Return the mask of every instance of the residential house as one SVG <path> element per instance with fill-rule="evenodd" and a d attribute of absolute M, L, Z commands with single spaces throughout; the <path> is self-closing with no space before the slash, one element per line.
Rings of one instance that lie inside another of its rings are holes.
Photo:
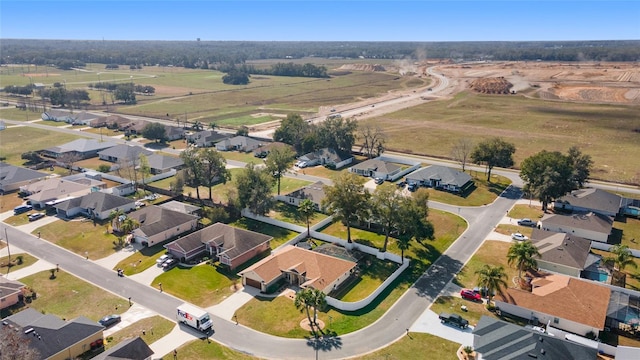
<path fill-rule="evenodd" d="M 181 202 L 173 200 L 165 203 L 159 204 L 158 206 L 174 211 L 180 212 L 186 214 L 198 216 L 200 215 L 201 209 L 200 207 Z"/>
<path fill-rule="evenodd" d="M 4 194 L 18 190 L 23 186 L 40 181 L 46 178 L 49 174 L 41 172 L 0 162 L 0 193 Z"/>
<path fill-rule="evenodd" d="M 591 241 L 580 237 L 564 233 L 553 232 L 540 229 L 533 229 L 531 240 L 533 244 L 538 250 L 540 255 L 536 260 L 539 268 L 544 270 L 575 277 L 581 277 L 583 271 L 600 262 L 601 258 L 590 252 L 591 246 Z"/>
<path fill-rule="evenodd" d="M 411 160 L 393 158 L 386 156 L 381 156 L 377 158 L 367 160 L 353 166 L 348 169 L 349 172 L 368 177 L 379 178 L 389 181 L 394 181 L 409 173 L 414 171 L 420 167 L 420 162 Z"/>
<path fill-rule="evenodd" d="M 129 120 L 131 121 L 127 124 L 123 125 L 121 129 L 119 130 L 124 131 L 124 132 L 126 136 L 140 135 L 147 124 L 151 123 L 150 122 L 145 120 Z"/>
<path fill-rule="evenodd" d="M 97 127 L 106 126 L 107 128 L 120 130 L 125 128 L 131 121 L 130 119 L 123 117 L 119 115 L 108 115 L 110 116 L 101 117 L 93 120 L 88 124 L 93 127 Z"/>
<path fill-rule="evenodd" d="M 247 152 L 251 152 L 258 148 L 262 145 L 261 141 L 245 136 L 236 136 L 215 143 L 215 148 L 219 151 L 232 151 Z"/>
<path fill-rule="evenodd" d="M 619 213 L 622 206 L 622 198 L 618 195 L 602 190 L 593 188 L 574 190 L 570 193 L 558 199 L 554 203 L 554 209 L 572 212 L 591 212 L 607 216 L 615 217 Z"/>
<path fill-rule="evenodd" d="M 102 192 L 122 197 L 127 196 L 134 193 L 136 189 L 136 185 L 132 182 L 128 183 L 126 183 L 102 190 Z"/>
<path fill-rule="evenodd" d="M 306 163 L 306 166 L 327 165 L 335 166 L 336 170 L 337 169 L 341 168 L 353 162 L 354 158 L 350 153 L 327 148 L 324 148 L 319 150 L 305 154 L 299 157 L 298 156 L 298 160 Z"/>
<path fill-rule="evenodd" d="M 296 190 L 284 195 L 277 197 L 277 199 L 286 203 L 297 207 L 305 199 L 309 199 L 314 203 L 316 210 L 321 211 L 322 209 L 322 201 L 325 197 L 324 187 L 324 183 L 320 181 L 309 185 L 307 185 L 300 189 Z"/>
<path fill-rule="evenodd" d="M 92 121 L 99 118 L 101 116 L 94 114 L 85 112 L 85 111 L 80 112 L 76 112 L 76 113 L 58 109 L 49 109 L 41 114 L 42 120 L 48 121 L 65 122 L 70 124 L 79 125 L 88 125 Z"/>
<path fill-rule="evenodd" d="M 183 167 L 184 163 L 182 159 L 178 157 L 167 156 L 155 153 L 148 156 L 147 158 L 150 169 L 151 175 L 161 174 L 170 171 L 172 168 L 177 170 Z"/>
<path fill-rule="evenodd" d="M 545 230 L 557 232 L 562 232 L 592 240 L 606 243 L 613 227 L 613 218 L 595 213 L 581 213 L 568 215 L 554 214 L 545 214 L 540 221 L 539 227 Z"/>
<path fill-rule="evenodd" d="M 449 167 L 437 165 L 432 165 L 421 169 L 420 169 L 406 176 L 406 180 L 408 184 L 416 184 L 422 186 L 430 187 L 441 190 L 449 191 L 455 193 L 464 193 L 473 187 L 474 183 L 470 175 L 468 174 Z"/>
<path fill-rule="evenodd" d="M 68 322 L 50 314 L 44 314 L 32 308 L 28 308 L 20 312 L 3 319 L 3 325 L 0 331 L 14 331 L 11 329 L 18 329 L 17 333 L 30 349 L 37 351 L 39 359 L 56 360 L 74 359 L 89 351 L 103 346 L 103 333 L 104 327 L 97 322 L 81 316 Z"/>
<path fill-rule="evenodd" d="M 184 138 L 185 136 L 186 130 L 181 127 L 166 125 L 165 124 L 166 136 L 168 141 L 172 141 Z"/>
<path fill-rule="evenodd" d="M 26 285 L 18 281 L 8 279 L 4 277 L 0 276 L 0 310 L 2 310 L 12 306 L 22 301 L 23 299 L 23 290 L 26 286 Z"/>
<path fill-rule="evenodd" d="M 37 209 L 43 209 L 63 201 L 78 197 L 91 193 L 93 190 L 92 186 L 82 184 L 72 181 L 65 180 L 60 178 L 52 178 L 44 180 L 24 186 L 20 188 L 20 193 L 26 195 L 32 206 Z"/>
<path fill-rule="evenodd" d="M 246 269 L 240 273 L 244 285 L 256 288 L 263 292 L 272 292 L 283 281 L 295 286 L 315 288 L 327 294 L 339 288 L 342 283 L 349 278 L 356 266 L 354 262 L 289 245 Z"/>
<path fill-rule="evenodd" d="M 108 219 L 112 211 L 121 210 L 125 213 L 135 209 L 135 201 L 131 199 L 102 192 L 93 192 L 87 195 L 62 202 L 54 206 L 59 216 L 66 218 L 70 218 L 81 215 L 102 220 Z"/>
<path fill-rule="evenodd" d="M 59 146 L 52 147 L 39 152 L 44 156 L 55 158 L 60 158 L 61 156 L 68 155 L 76 156 L 80 159 L 85 159 L 98 156 L 98 152 L 99 152 L 117 145 L 116 143 L 107 141 L 103 142 L 93 139 L 78 139 Z"/>
<path fill-rule="evenodd" d="M 499 294 L 494 298 L 494 302 L 501 312 L 510 314 L 535 322 L 539 322 L 543 324 L 549 324 L 556 328 L 577 334 L 582 335 L 592 332 L 597 336 L 604 328 L 611 294 L 611 290 L 607 287 L 595 282 L 575 278 L 559 274 L 550 274 L 545 276 L 537 277 L 531 281 L 532 291 L 528 291 L 509 287 L 504 292 L 504 296 Z"/>
<path fill-rule="evenodd" d="M 102 353 L 92 358 L 92 360 L 151 360 L 154 352 L 145 342 L 143 339 L 138 336 L 138 337 L 126 339 Z"/>
<path fill-rule="evenodd" d="M 486 360 L 507 360 L 546 359 L 579 360 L 598 359 L 598 349 L 587 346 L 545 334 L 510 323 L 483 315 L 473 330 L 473 349 L 481 356 L 477 357 Z"/>
<path fill-rule="evenodd" d="M 115 163 L 124 162 L 130 163 L 137 160 L 141 154 L 148 156 L 153 155 L 153 152 L 144 148 L 140 146 L 135 146 L 120 144 L 111 148 L 98 152 L 99 159 Z"/>
<path fill-rule="evenodd" d="M 254 156 L 259 158 L 263 158 L 267 157 L 270 152 L 275 148 L 283 148 L 287 147 L 293 151 L 293 147 L 291 145 L 280 142 L 271 142 L 262 145 L 254 150 Z"/>
<path fill-rule="evenodd" d="M 199 217 L 197 216 L 186 214 L 155 205 L 149 205 L 127 214 L 127 217 L 136 220 L 140 226 L 133 231 L 134 240 L 143 245 L 148 246 L 152 246 L 197 228 Z"/>
<path fill-rule="evenodd" d="M 183 237 L 165 246 L 170 254 L 184 262 L 186 262 L 199 256 L 206 254 L 212 257 L 216 256 L 222 264 L 228 265 L 230 269 L 235 269 L 254 257 L 270 250 L 269 244 L 272 237 L 251 231 L 237 228 L 221 223 L 217 223 Z"/>
<path fill-rule="evenodd" d="M 193 144 L 195 147 L 201 148 L 212 147 L 216 143 L 231 137 L 231 135 L 226 133 L 220 133 L 213 130 L 205 130 L 197 132 L 186 135 L 186 139 L 189 144 Z"/>

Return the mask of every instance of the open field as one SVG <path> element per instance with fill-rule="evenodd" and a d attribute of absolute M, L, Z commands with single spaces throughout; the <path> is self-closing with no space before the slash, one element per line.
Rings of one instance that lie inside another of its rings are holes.
<path fill-rule="evenodd" d="M 14 106 L 9 105 L 8 107 L 0 107 L 0 118 L 4 119 L 20 121 L 31 121 L 41 119 L 42 111 L 37 111 L 25 110 L 19 109 Z M 12 98 L 11 101 L 15 101 L 19 98 Z"/>
<path fill-rule="evenodd" d="M 17 127 L 13 128 L 8 128 L 0 132 L 0 156 L 7 158 L 5 162 L 22 167 L 25 161 L 20 158 L 20 155 L 25 152 L 39 150 L 62 144 L 80 138 L 79 136 L 27 127 Z"/>
<path fill-rule="evenodd" d="M 117 236 L 108 231 L 108 221 L 97 223 L 80 217 L 73 220 L 58 220 L 49 224 L 39 227 L 31 233 L 35 234 L 40 231 L 42 238 L 77 254 L 83 257 L 87 256 L 93 260 L 102 258 L 115 253 L 117 249 L 114 244 L 117 240 Z"/>
<path fill-rule="evenodd" d="M 515 162 L 517 168 L 522 160 L 542 150 L 566 152 L 570 146 L 576 145 L 586 154 L 591 155 L 594 161 L 592 178 L 640 183 L 640 157 L 628 156 L 636 152 L 640 143 L 640 108 L 636 105 L 622 105 L 571 103 L 534 99 L 519 95 L 483 95 L 464 91 L 447 100 L 434 101 L 393 113 L 361 121 L 363 123 L 381 127 L 388 136 L 387 144 L 388 150 L 426 155 L 449 157 L 452 148 L 460 139 L 470 138 L 475 142 L 498 136 L 516 145 Z"/>

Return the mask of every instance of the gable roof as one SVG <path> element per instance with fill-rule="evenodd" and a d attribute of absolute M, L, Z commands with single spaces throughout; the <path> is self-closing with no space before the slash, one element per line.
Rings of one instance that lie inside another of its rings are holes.
<path fill-rule="evenodd" d="M 611 291 L 610 289 L 594 282 L 582 280 L 559 274 L 551 274 L 535 278 L 532 282 L 533 289 L 531 292 L 508 287 L 505 292 L 506 299 L 502 294 L 495 297 L 499 300 L 516 305 L 524 308 L 600 329 L 604 329 Z"/>
<path fill-rule="evenodd" d="M 587 260 L 591 246 L 591 241 L 583 238 L 563 233 L 553 232 L 535 228 L 532 233 L 531 238 L 532 243 L 538 250 L 540 254 L 540 259 L 545 261 L 578 269 L 585 269 Z"/>
<path fill-rule="evenodd" d="M 72 199 L 61 203 L 55 206 L 56 209 L 67 210 L 78 207 L 85 209 L 92 209 L 96 212 L 100 213 L 108 210 L 112 210 L 126 205 L 133 204 L 135 201 L 131 199 L 102 192 L 93 192 L 84 196 Z"/>
<path fill-rule="evenodd" d="M 399 165 L 389 162 L 383 160 L 377 159 L 370 159 L 355 165 L 351 168 L 358 170 L 375 171 L 387 174 L 393 173 L 395 171 L 401 168 Z"/>
<path fill-rule="evenodd" d="M 199 210 L 200 209 L 198 206 L 192 205 L 174 200 L 168 202 L 158 205 L 158 206 L 171 210 L 187 214 L 191 214 Z"/>
<path fill-rule="evenodd" d="M 140 154 L 144 154 L 146 157 L 154 153 L 140 146 L 136 146 L 121 144 L 118 145 L 99 152 L 98 151 L 98 155 L 102 156 L 106 156 L 113 157 L 119 159 L 123 159 L 132 160 L 138 158 Z"/>
<path fill-rule="evenodd" d="M 211 142 L 216 142 L 228 138 L 232 135 L 224 133 L 219 133 L 213 130 L 204 130 L 188 135 L 187 134 L 187 139 L 199 145 L 202 145 Z"/>
<path fill-rule="evenodd" d="M 285 195 L 285 196 L 297 199 L 309 199 L 315 203 L 320 204 L 325 197 L 324 187 L 325 185 L 322 181 L 318 181 L 314 183 L 307 185 L 300 189 L 291 192 Z"/>
<path fill-rule="evenodd" d="M 279 277 L 284 271 L 293 271 L 298 273 L 304 275 L 307 281 L 301 285 L 323 290 L 340 276 L 354 268 L 356 263 L 331 256 L 289 245 L 276 253 L 272 253 L 271 255 L 248 268 L 242 271 L 241 275 L 249 272 L 253 272 L 265 282 L 269 283 Z"/>
<path fill-rule="evenodd" d="M 591 209 L 596 211 L 600 210 L 606 213 L 613 213 L 615 214 L 619 212 L 621 206 L 622 198 L 618 195 L 603 190 L 592 188 L 586 188 L 573 191 L 570 193 L 560 198 L 555 202 L 562 202 L 567 203 L 574 207 L 578 207 L 587 209 Z"/>
<path fill-rule="evenodd" d="M 4 277 L 0 276 L 0 299 L 8 297 L 20 292 L 26 285 L 18 281 L 8 279 Z"/>
<path fill-rule="evenodd" d="M 464 172 L 459 171 L 449 167 L 437 165 L 432 165 L 418 170 L 406 176 L 407 179 L 413 179 L 418 181 L 433 180 L 440 180 L 442 185 L 454 185 L 458 187 L 462 187 L 470 181 L 472 180 L 471 176 Z"/>
<path fill-rule="evenodd" d="M 91 186 L 89 186 L 72 181 L 62 179 L 57 177 L 36 182 L 20 188 L 22 191 L 29 194 L 28 199 L 34 201 L 42 201 L 69 196 L 79 192 L 91 190 Z"/>
<path fill-rule="evenodd" d="M 48 174 L 25 168 L 12 165 L 2 162 L 0 162 L 0 187 L 5 186 L 11 184 L 18 183 L 31 180 L 41 179 L 49 175 Z"/>
<path fill-rule="evenodd" d="M 318 158 L 324 158 L 334 162 L 341 162 L 348 159 L 354 157 L 350 153 L 328 148 L 324 148 L 313 152 L 308 153 L 300 157 L 299 159 L 304 160 L 312 160 Z"/>
<path fill-rule="evenodd" d="M 229 139 L 225 139 L 215 144 L 221 144 L 226 147 L 230 146 L 251 147 L 256 147 L 260 146 L 261 142 L 255 139 L 245 136 L 236 136 Z"/>
<path fill-rule="evenodd" d="M 157 154 L 153 154 L 148 156 L 147 160 L 150 168 L 163 170 L 181 166 L 184 164 L 183 160 L 179 158 Z"/>
<path fill-rule="evenodd" d="M 231 259 L 234 259 L 243 254 L 266 242 L 270 241 L 273 237 L 263 234 L 243 229 L 238 228 L 221 223 L 216 223 L 202 230 L 208 229 L 210 239 L 207 243 L 222 249 L 218 254 L 220 255 L 224 255 Z"/>
<path fill-rule="evenodd" d="M 99 151 L 113 147 L 117 145 L 116 143 L 107 141 L 103 142 L 93 139 L 78 139 L 68 143 L 58 146 L 47 149 L 45 150 L 53 153 L 76 152 L 82 153 L 94 151 Z"/>
<path fill-rule="evenodd" d="M 102 353 L 92 358 L 94 360 L 115 360 L 119 359 L 130 360 L 143 360 L 147 359 L 153 355 L 154 351 L 146 344 L 142 338 L 138 337 L 134 338 L 128 339 L 122 341 L 113 347 Z"/>
<path fill-rule="evenodd" d="M 611 231 L 613 224 L 613 220 L 611 217 L 591 212 L 589 213 L 578 213 L 569 215 L 553 214 L 545 214 L 541 220 L 542 226 L 549 225 L 563 226 L 588 230 L 609 234 Z"/>
<path fill-rule="evenodd" d="M 474 339 L 473 344 L 474 350 L 482 355 L 482 359 L 491 360 L 529 360 L 533 358 L 573 360 L 597 359 L 598 350 L 576 343 L 521 327 L 517 325 L 483 315 L 473 331 Z"/>
<path fill-rule="evenodd" d="M 170 137 L 173 135 L 183 135 L 186 131 L 181 127 L 173 126 L 169 125 L 165 125 L 166 136 Z"/>
<path fill-rule="evenodd" d="M 9 323 L 22 328 L 20 334 L 23 339 L 29 342 L 29 346 L 37 350 L 42 358 L 48 358 L 87 338 L 103 331 L 104 327 L 96 322 L 82 316 L 70 321 L 65 321 L 53 315 L 47 314 L 43 314 L 31 308 L 28 308 L 3 320 Z M 25 330 L 33 329 L 26 334 Z"/>
<path fill-rule="evenodd" d="M 175 211 L 162 207 L 154 205 L 148 205 L 128 214 L 127 217 L 134 219 L 140 224 L 139 228 L 133 230 L 134 235 L 138 235 L 150 237 L 163 232 L 167 230 L 198 219 L 199 217 Z"/>

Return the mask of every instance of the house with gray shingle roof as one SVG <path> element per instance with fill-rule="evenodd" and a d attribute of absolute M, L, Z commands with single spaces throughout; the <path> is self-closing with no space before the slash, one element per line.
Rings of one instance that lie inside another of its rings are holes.
<path fill-rule="evenodd" d="M 606 243 L 613 227 L 613 218 L 595 213 L 592 212 L 588 213 L 580 213 L 567 215 L 557 214 L 545 214 L 540 221 L 540 228 L 549 231 L 566 233 L 584 238 L 590 240 L 602 242 Z"/>
<path fill-rule="evenodd" d="M 76 155 L 82 159 L 85 159 L 97 156 L 99 152 L 117 145 L 116 143 L 107 141 L 101 142 L 94 139 L 78 139 L 59 146 L 53 147 L 40 151 L 41 155 L 49 157 L 56 158 L 69 154 Z"/>
<path fill-rule="evenodd" d="M 98 152 L 99 159 L 107 161 L 117 163 L 123 161 L 131 162 L 139 158 L 140 154 L 147 156 L 153 155 L 153 152 L 144 148 L 140 146 L 133 146 L 124 144 L 120 144 L 111 148 Z"/>
<path fill-rule="evenodd" d="M 287 194 L 282 195 L 275 198 L 290 205 L 298 207 L 304 199 L 309 199 L 315 204 L 316 210 L 321 211 L 322 207 L 322 201 L 325 197 L 324 187 L 324 183 L 320 181 L 305 186 L 304 187 L 293 191 Z"/>
<path fill-rule="evenodd" d="M 197 206 L 173 200 L 168 202 L 157 205 L 159 206 L 171 210 L 180 212 L 185 214 L 196 215 L 200 214 L 201 208 Z"/>
<path fill-rule="evenodd" d="M 147 158 L 151 173 L 153 175 L 164 173 L 174 169 L 178 170 L 184 166 L 184 163 L 182 159 L 178 157 L 167 156 L 159 154 L 153 154 L 148 156 Z"/>
<path fill-rule="evenodd" d="M 166 136 L 169 141 L 171 141 L 181 139 L 185 137 L 186 130 L 181 127 L 166 125 L 165 124 Z"/>
<path fill-rule="evenodd" d="M 0 310 L 10 307 L 22 301 L 22 290 L 27 286 L 19 281 L 8 279 L 0 275 Z"/>
<path fill-rule="evenodd" d="M 536 359 L 591 360 L 598 360 L 598 349 L 549 335 L 504 321 L 483 315 L 473 330 L 473 349 L 485 360 L 521 360 Z"/>
<path fill-rule="evenodd" d="M 48 174 L 33 170 L 8 164 L 0 161 L 0 193 L 7 193 L 18 190 L 23 186 L 40 181 L 46 178 Z"/>
<path fill-rule="evenodd" d="M 187 142 L 199 148 L 212 147 L 216 143 L 231 137 L 231 134 L 224 133 L 220 133 L 213 130 L 205 130 L 197 132 L 186 135 Z"/>
<path fill-rule="evenodd" d="M 178 236 L 186 232 L 194 230 L 197 226 L 199 217 L 175 211 L 162 207 L 154 205 L 149 205 L 127 214 L 127 217 L 136 220 L 139 225 L 133 232 L 134 239 L 139 243 L 146 246 L 151 246 Z"/>
<path fill-rule="evenodd" d="M 104 327 L 97 322 L 81 316 L 70 321 L 66 321 L 50 314 L 44 314 L 32 308 L 28 308 L 2 320 L 8 325 L 1 325 L 0 331 L 13 331 L 12 328 L 20 330 L 15 333 L 27 344 L 29 349 L 37 353 L 37 358 L 58 360 L 81 357 L 81 355 L 102 345 Z"/>
<path fill-rule="evenodd" d="M 349 172 L 368 177 L 379 178 L 389 181 L 394 181 L 400 178 L 404 175 L 414 171 L 420 167 L 420 162 L 414 160 L 395 158 L 387 156 L 381 156 L 376 158 L 367 160 L 353 166 L 348 169 Z"/>
<path fill-rule="evenodd" d="M 564 233 L 553 232 L 540 229 L 533 229 L 531 240 L 534 246 L 538 249 L 540 256 L 536 260 L 539 268 L 544 270 L 576 277 L 580 277 L 583 271 L 593 265 L 601 261 L 600 257 L 590 252 L 591 246 L 591 241 L 580 237 Z"/>
<path fill-rule="evenodd" d="M 95 114 L 89 113 L 85 111 L 79 112 L 71 112 L 63 110 L 57 109 L 49 109 L 41 114 L 41 118 L 46 121 L 64 122 L 75 125 L 88 125 L 92 121 L 99 118 L 100 116 Z"/>
<path fill-rule="evenodd" d="M 230 151 L 251 152 L 263 145 L 262 142 L 258 140 L 245 136 L 236 136 L 229 139 L 225 139 L 214 144 L 218 151 Z"/>
<path fill-rule="evenodd" d="M 21 187 L 20 191 L 22 195 L 27 195 L 27 198 L 35 209 L 44 209 L 48 205 L 53 205 L 63 201 L 82 196 L 88 194 L 94 190 L 92 186 L 71 181 L 56 177 L 44 180 Z"/>
<path fill-rule="evenodd" d="M 337 169 L 341 168 L 353 162 L 354 158 L 350 153 L 335 150 L 335 149 L 324 148 L 319 150 L 305 154 L 297 158 L 299 159 L 297 160 L 306 162 L 307 167 L 311 166 L 322 165 L 333 165 Z"/>
<path fill-rule="evenodd" d="M 420 169 L 406 176 L 407 183 L 412 184 L 416 184 L 422 186 L 430 187 L 441 190 L 449 191 L 455 193 L 463 193 L 473 186 L 473 181 L 470 175 L 452 168 L 438 165 L 432 165 L 421 169 Z"/>
<path fill-rule="evenodd" d="M 593 188 L 587 188 L 583 189 L 575 190 L 568 194 L 558 199 L 554 203 L 554 209 L 571 212 L 593 212 L 608 216 L 615 216 L 619 213 L 622 206 L 622 198 L 618 195 L 602 190 Z"/>
<path fill-rule="evenodd" d="M 65 201 L 54 206 L 59 216 L 66 218 L 70 218 L 81 215 L 102 220 L 109 218 L 112 211 L 117 210 L 121 210 L 126 213 L 135 208 L 135 201 L 131 199 L 109 194 L 102 192 L 92 192 L 91 194 Z"/>
<path fill-rule="evenodd" d="M 144 341 L 141 337 L 137 337 L 124 340 L 102 353 L 92 358 L 92 360 L 151 360 L 154 352 Z"/>
<path fill-rule="evenodd" d="M 190 234 L 164 246 L 173 256 L 184 262 L 205 254 L 207 254 L 212 257 L 218 257 L 220 262 L 234 269 L 256 256 L 270 250 L 269 242 L 273 237 L 248 230 L 238 228 L 221 223 L 217 223 Z"/>

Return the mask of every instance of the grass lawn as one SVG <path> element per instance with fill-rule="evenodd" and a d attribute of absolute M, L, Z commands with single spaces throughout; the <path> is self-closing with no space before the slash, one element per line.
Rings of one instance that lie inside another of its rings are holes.
<path fill-rule="evenodd" d="M 621 244 L 629 246 L 629 248 L 636 249 L 640 250 L 640 219 L 629 217 L 622 217 L 615 220 L 612 228 L 614 233 L 621 232 Z"/>
<path fill-rule="evenodd" d="M 31 233 L 36 234 L 40 232 L 42 238 L 84 257 L 88 255 L 89 259 L 96 260 L 117 252 L 114 243 L 118 238 L 107 230 L 108 221 L 94 224 L 94 222 L 81 218 L 71 221 L 59 220 L 38 228 Z"/>
<path fill-rule="evenodd" d="M 509 211 L 508 216 L 514 219 L 514 220 L 518 220 L 523 218 L 527 218 L 531 219 L 535 221 L 539 219 L 543 216 L 543 212 L 539 206 L 521 204 L 516 205 Z"/>
<path fill-rule="evenodd" d="M 469 325 L 475 326 L 483 315 L 497 318 L 494 313 L 487 310 L 484 303 L 475 302 L 457 297 L 447 296 L 439 296 L 434 302 L 430 308 L 433 311 L 438 314 L 442 312 L 453 313 L 457 314 L 469 321 Z M 462 311 L 460 307 L 463 305 L 467 306 L 468 311 Z"/>
<path fill-rule="evenodd" d="M 332 170 L 320 165 L 296 170 L 295 169 L 296 173 L 301 174 L 315 176 L 333 180 L 340 174 L 348 169 L 348 168 L 354 164 L 349 164 L 340 169 Z"/>
<path fill-rule="evenodd" d="M 495 232 L 506 235 L 510 235 L 513 233 L 519 232 L 524 235 L 530 238 L 532 233 L 533 229 L 532 227 L 518 226 L 516 220 L 512 220 L 512 224 L 500 224 L 497 226 Z"/>
<path fill-rule="evenodd" d="M 49 271 L 40 272 L 19 280 L 37 292 L 37 298 L 29 306 L 41 312 L 53 314 L 62 318 L 72 319 L 82 315 L 90 319 L 97 321 L 105 315 L 114 313 L 121 314 L 129 308 L 128 301 L 103 290 L 61 270 L 56 274 L 56 278 L 52 280 Z"/>
<path fill-rule="evenodd" d="M 11 261 L 12 265 L 8 270 L 7 268 L 9 257 L 7 256 L 0 258 L 0 273 L 5 274 L 8 272 L 15 271 L 24 268 L 33 264 L 38 261 L 38 259 L 26 253 L 17 253 L 11 255 Z M 19 265 L 17 260 L 18 256 L 22 258 L 22 261 Z"/>
<path fill-rule="evenodd" d="M 404 336 L 398 341 L 387 347 L 367 355 L 357 358 L 361 360 L 377 360 L 400 359 L 411 359 L 421 357 L 417 355 L 421 353 L 424 358 L 432 359 L 453 360 L 458 360 L 456 353 L 460 345 L 457 343 L 430 334 L 409 332 L 409 336 Z"/>
<path fill-rule="evenodd" d="M 473 180 L 475 184 L 475 189 L 465 197 L 444 191 L 437 190 L 432 188 L 427 188 L 429 195 L 429 200 L 455 205 L 464 206 L 479 206 L 492 203 L 511 183 L 509 179 L 505 177 L 497 175 L 492 175 L 492 182 L 488 183 L 485 175 L 474 172 Z"/>
<path fill-rule="evenodd" d="M 186 268 L 179 266 L 165 272 L 154 279 L 152 286 L 162 282 L 163 290 L 168 293 L 204 308 L 217 304 L 233 293 L 232 287 L 236 283 L 240 282 L 239 277 L 235 273 L 230 273 L 220 266 L 202 265 Z"/>
<path fill-rule="evenodd" d="M 247 153 L 236 151 L 221 151 L 219 152 L 225 159 L 229 160 L 240 161 L 238 162 L 249 163 L 260 164 L 264 163 L 262 159 L 255 157 L 252 152 Z"/>
<path fill-rule="evenodd" d="M 507 264 L 507 252 L 512 243 L 500 241 L 487 240 L 482 245 L 458 274 L 454 280 L 456 284 L 466 288 L 472 288 L 477 286 L 477 276 L 475 272 L 482 268 L 486 264 L 493 266 L 503 266 L 508 278 L 504 280 L 511 286 L 513 286 L 512 278 L 517 277 L 518 272 L 516 266 L 512 267 Z"/>
<path fill-rule="evenodd" d="M 203 340 L 193 340 L 177 348 L 178 359 L 185 360 L 204 360 L 208 359 L 217 360 L 248 360 L 259 359 L 240 352 L 236 351 L 220 344 L 214 341 Z M 173 353 L 165 354 L 165 356 L 161 359 L 168 360 L 174 360 Z"/>
<path fill-rule="evenodd" d="M 383 261 L 369 255 L 367 255 L 360 264 L 360 276 L 354 281 L 345 286 L 340 293 L 331 296 L 346 302 L 355 302 L 363 299 L 370 295 L 377 288 L 395 271 L 398 269 L 399 265 L 390 261 Z"/>
<path fill-rule="evenodd" d="M 75 165 L 80 167 L 83 168 L 87 168 L 95 170 L 98 170 L 99 166 L 102 165 L 106 165 L 110 167 L 115 164 L 110 162 L 102 160 L 97 157 L 93 157 L 93 158 L 86 159 L 76 162 Z"/>
<path fill-rule="evenodd" d="M 70 125 L 70 124 L 63 121 L 41 120 L 43 121 L 38 121 L 36 122 L 37 124 L 50 126 L 57 127 L 61 127 Z M 69 128 L 81 128 L 76 125 L 72 126 L 69 126 Z M 81 126 L 84 127 L 86 126 Z"/>
<path fill-rule="evenodd" d="M 19 121 L 33 121 L 31 120 L 41 119 L 42 112 L 41 109 L 37 111 L 25 110 L 14 107 L 0 107 L 0 116 L 4 119 Z M 8 123 L 7 126 L 11 126 Z"/>
<path fill-rule="evenodd" d="M 299 189 L 303 187 L 312 183 L 308 181 L 300 179 L 288 177 L 282 177 L 280 180 L 280 194 L 286 194 Z M 278 191 L 277 181 L 272 188 L 272 195 L 278 195 Z"/>
<path fill-rule="evenodd" d="M 261 222 L 244 217 L 234 222 L 228 224 L 232 226 L 268 235 L 273 237 L 270 243 L 271 249 L 274 249 L 290 240 L 299 234 L 298 233 L 282 228 Z"/>
<path fill-rule="evenodd" d="M 30 211 L 20 214 L 17 215 L 13 215 L 9 217 L 4 220 L 5 223 L 13 226 L 17 226 L 24 225 L 28 223 L 29 223 L 28 216 L 35 213 L 41 212 L 43 211 L 39 211 L 31 210 Z"/>
<path fill-rule="evenodd" d="M 116 345 L 123 340 L 139 336 L 148 344 L 151 344 L 168 334 L 169 334 L 176 325 L 174 322 L 168 320 L 163 317 L 157 315 L 151 317 L 142 319 L 112 334 L 106 338 L 105 344 L 105 348 L 108 349 Z"/>
<path fill-rule="evenodd" d="M 132 254 L 132 255 L 121 261 L 113 268 L 115 270 L 119 268 L 124 270 L 124 274 L 130 276 L 141 272 L 153 266 L 156 266 L 156 261 L 161 255 L 166 253 L 166 249 L 162 245 L 164 244 L 158 244 L 151 247 L 146 247 Z"/>
<path fill-rule="evenodd" d="M 3 213 L 7 211 L 12 210 L 16 207 L 23 204 L 25 201 L 25 199 L 20 198 L 16 192 L 11 193 L 0 195 L 0 212 Z"/>
<path fill-rule="evenodd" d="M 274 208 L 268 215 L 270 217 L 282 221 L 295 224 L 307 228 L 306 219 L 298 212 L 298 207 L 279 201 L 277 201 Z M 311 218 L 310 216 L 310 227 L 317 223 L 327 218 L 327 215 L 319 212 L 315 212 Z"/>
<path fill-rule="evenodd" d="M 105 137 L 109 137 L 119 135 L 122 133 L 118 131 L 115 130 L 117 129 L 110 129 L 106 127 L 101 127 L 99 128 L 90 128 L 82 130 L 82 132 L 84 132 L 103 135 L 101 136 Z"/>
<path fill-rule="evenodd" d="M 368 326 L 383 315 L 418 277 L 423 274 L 427 267 L 437 259 L 466 228 L 466 223 L 460 218 L 453 214 L 431 210 L 429 217 L 434 225 L 436 233 L 434 240 L 427 240 L 422 243 L 412 242 L 410 249 L 405 252 L 405 256 L 411 257 L 412 265 L 402 274 L 379 296 L 369 306 L 354 312 L 342 312 L 332 308 L 326 309 L 318 313 L 318 318 L 326 324 L 331 324 L 330 329 L 338 334 L 346 334 Z M 236 313 L 239 322 L 256 330 L 278 336 L 299 338 L 310 334 L 298 326 L 299 322 L 306 316 L 294 307 L 292 299 L 284 297 L 278 297 L 274 299 L 253 299 L 239 309 Z M 391 245 L 388 250 L 394 250 Z"/>
<path fill-rule="evenodd" d="M 6 162 L 13 165 L 21 166 L 26 162 L 20 157 L 23 152 L 40 150 L 63 144 L 77 139 L 82 137 L 78 136 L 46 130 L 28 127 L 20 127 L 12 128 L 10 127 L 0 132 L 0 156 L 6 157 Z"/>

